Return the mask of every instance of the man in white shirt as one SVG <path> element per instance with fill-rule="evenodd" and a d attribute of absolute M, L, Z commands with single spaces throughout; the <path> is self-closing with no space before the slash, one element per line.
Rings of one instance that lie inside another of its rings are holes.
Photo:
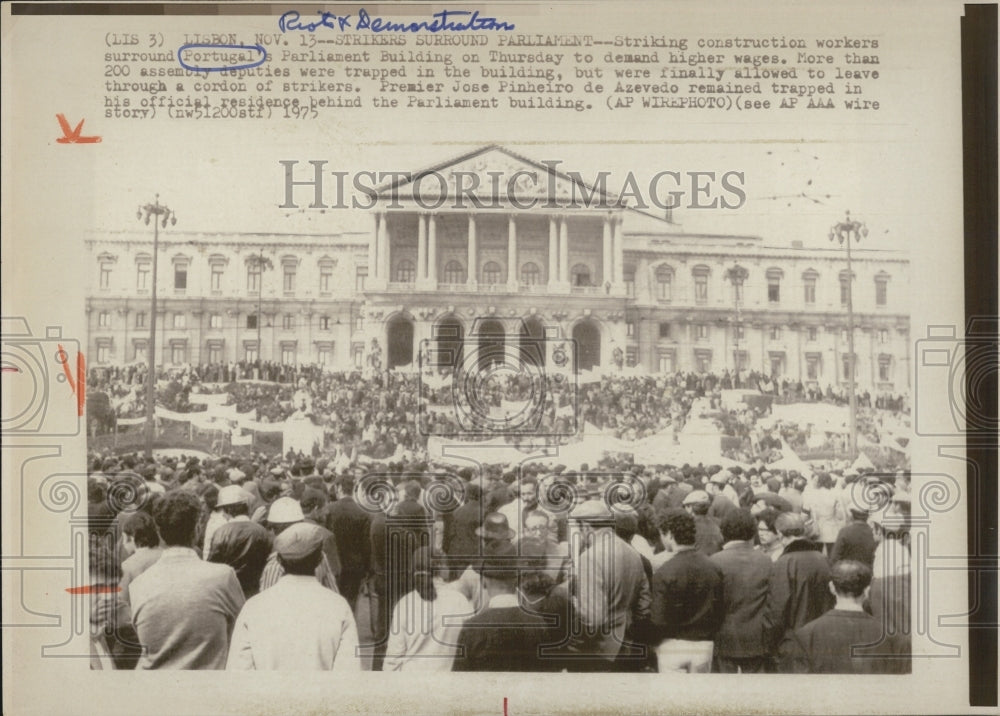
<path fill-rule="evenodd" d="M 361 671 L 361 661 L 357 654 L 358 634 L 351 608 L 344 598 L 320 584 L 314 574 L 323 556 L 322 547 L 326 531 L 314 524 L 299 522 L 285 529 L 275 540 L 275 550 L 284 572 L 275 585 L 248 600 L 236 620 L 226 668 L 230 670 L 316 670 Z"/>

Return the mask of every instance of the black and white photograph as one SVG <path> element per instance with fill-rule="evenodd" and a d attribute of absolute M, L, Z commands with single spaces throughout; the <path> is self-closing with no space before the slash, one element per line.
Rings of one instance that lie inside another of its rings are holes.
<path fill-rule="evenodd" d="M 963 404 L 962 380 L 985 369 L 963 315 L 959 67 L 944 64 L 956 42 L 930 20 L 958 22 L 961 6 L 925 2 L 899 16 L 859 4 L 783 7 L 577 3 L 232 5 L 61 14 L 27 3 L 5 17 L 4 89 L 25 115 L 5 110 L 3 377 L 6 617 L 41 684 L 54 668 L 87 691 L 71 712 L 209 713 L 316 711 L 372 713 L 629 713 L 634 711 L 969 712 L 966 502 L 975 497 L 959 451 L 980 407 Z M 12 713 L 49 713 L 22 692 Z M 210 692 L 190 671 L 220 671 Z"/>

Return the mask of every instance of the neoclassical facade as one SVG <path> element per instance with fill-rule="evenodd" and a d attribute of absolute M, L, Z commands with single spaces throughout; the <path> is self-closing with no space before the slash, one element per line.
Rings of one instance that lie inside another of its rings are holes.
<path fill-rule="evenodd" d="M 907 393 L 911 370 L 908 298 L 909 262 L 901 253 L 855 248 L 852 282 L 843 250 L 770 246 L 755 236 L 686 234 L 666 219 L 624 207 L 608 195 L 583 206 L 564 201 L 581 189 L 574 179 L 499 147 L 489 147 L 426 171 L 436 180 L 403 182 L 381 188 L 370 232 L 303 235 L 162 232 L 158 242 L 157 361 L 166 364 L 267 360 L 299 364 L 321 363 L 335 369 L 370 366 L 397 369 L 418 360 L 457 361 L 488 349 L 538 347 L 537 361 L 556 366 L 564 355 L 575 356 L 575 368 L 615 372 L 637 367 L 646 372 L 756 370 L 825 388 L 847 382 L 847 288 L 853 291 L 857 383 L 874 392 Z M 146 230 L 96 234 L 87 238 L 94 278 L 87 306 L 90 365 L 146 360 L 151 306 L 152 235 Z M 532 172 L 538 180 L 509 182 L 501 193 L 468 192 L 469 182 L 487 188 L 492 176 L 516 177 Z"/>

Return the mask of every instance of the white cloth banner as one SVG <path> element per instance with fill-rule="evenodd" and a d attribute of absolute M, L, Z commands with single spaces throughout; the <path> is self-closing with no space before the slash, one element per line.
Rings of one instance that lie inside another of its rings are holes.
<path fill-rule="evenodd" d="M 189 402 L 193 404 L 222 405 L 226 403 L 230 396 L 227 392 L 217 393 L 192 393 L 189 394 Z"/>

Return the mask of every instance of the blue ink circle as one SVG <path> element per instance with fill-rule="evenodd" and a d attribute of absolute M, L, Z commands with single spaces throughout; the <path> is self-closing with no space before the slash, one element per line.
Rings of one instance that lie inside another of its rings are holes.
<path fill-rule="evenodd" d="M 178 50 L 177 55 L 178 61 L 182 68 L 195 72 L 211 72 L 250 69 L 260 66 L 267 60 L 267 53 L 264 47 L 259 45 L 203 44 L 194 43 L 182 45 Z M 182 54 L 185 50 L 194 48 L 215 49 L 252 50 L 260 53 L 261 59 L 244 64 L 236 65 L 226 65 L 214 67 L 202 67 L 187 65 L 182 58 Z"/>

